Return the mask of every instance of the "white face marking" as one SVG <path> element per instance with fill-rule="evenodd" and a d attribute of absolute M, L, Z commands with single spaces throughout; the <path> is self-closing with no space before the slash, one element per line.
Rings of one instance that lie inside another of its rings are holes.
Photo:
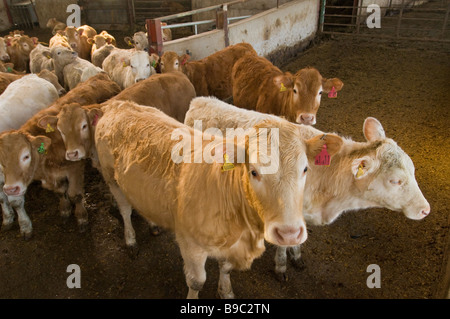
<path fill-rule="evenodd" d="M 21 169 L 24 171 L 30 166 L 31 160 L 31 156 L 30 151 L 28 148 L 24 148 L 20 153 L 19 160 L 19 164 Z"/>
<path fill-rule="evenodd" d="M 89 136 L 89 129 L 88 122 L 85 120 L 84 119 L 81 123 L 80 127 L 81 135 L 82 139 L 87 139 Z"/>
<path fill-rule="evenodd" d="M 317 91 L 316 99 L 317 103 L 319 103 L 320 104 L 322 93 L 323 88 L 322 85 L 319 87 L 318 93 Z"/>
<path fill-rule="evenodd" d="M 179 62 L 180 61 L 176 60 L 174 62 L 174 69 L 177 70 L 178 70 L 179 66 Z"/>
<path fill-rule="evenodd" d="M 65 135 L 64 134 L 58 126 L 57 128 L 60 133 L 64 143 L 66 143 Z"/>

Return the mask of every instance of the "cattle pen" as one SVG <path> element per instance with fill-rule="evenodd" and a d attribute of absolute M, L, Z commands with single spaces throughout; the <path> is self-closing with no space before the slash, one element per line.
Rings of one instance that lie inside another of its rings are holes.
<path fill-rule="evenodd" d="M 194 60 L 199 60 L 232 44 L 243 42 L 251 43 L 259 55 L 266 56 L 284 72 L 294 73 L 308 66 L 316 67 L 326 77 L 339 77 L 345 85 L 335 98 L 322 97 L 315 127 L 326 132 L 334 132 L 358 142 L 364 142 L 363 124 L 366 117 L 376 117 L 382 124 L 387 136 L 393 139 L 411 158 L 415 166 L 415 179 L 431 207 L 431 214 L 421 221 L 407 219 L 404 214 L 383 208 L 373 208 L 347 212 L 329 226 L 308 226 L 308 239 L 302 246 L 303 267 L 294 267 L 289 261 L 284 282 L 273 273 L 276 246 L 266 243 L 266 252 L 246 271 L 233 271 L 231 279 L 236 297 L 250 299 L 432 299 L 449 298 L 450 270 L 450 163 L 448 159 L 450 117 L 449 110 L 450 52 L 448 19 L 450 4 L 442 0 L 418 1 L 388 1 L 386 6 L 379 1 L 308 1 L 265 1 L 271 8 L 248 14 L 243 8 L 240 12 L 224 14 L 223 2 L 210 0 L 208 5 L 226 27 L 195 32 L 189 21 L 190 35 L 164 43 L 159 41 L 161 22 L 170 21 L 169 9 L 147 19 L 135 15 L 144 31 L 144 20 L 150 29 L 150 39 L 158 53 L 170 50 L 182 54 L 188 51 Z M 173 234 L 164 229 L 157 237 L 151 234 L 148 223 L 136 212 L 131 215 L 140 252 L 131 258 L 124 243 L 122 218 L 101 175 L 87 160 L 85 175 L 85 204 L 89 217 L 89 230 L 79 233 L 74 216 L 64 223 L 59 214 L 58 201 L 53 193 L 42 188 L 38 181 L 31 184 L 26 195 L 25 207 L 33 223 L 33 237 L 27 241 L 21 239 L 17 221 L 10 231 L 0 231 L 0 298 L 89 299 L 185 299 L 188 290 L 183 271 L 183 260 Z M 199 298 L 218 299 L 217 284 L 219 273 L 216 260 L 206 260 L 208 277 Z M 117 38 L 118 47 L 129 48 L 122 38 L 133 33 L 107 21 L 101 25 Z M 368 5 L 378 3 L 381 10 L 381 28 L 367 28 Z M 49 43 L 51 30 L 39 27 L 27 28 L 19 24 L 26 34 L 38 37 L 40 42 Z M 81 273 L 81 288 L 68 286 L 68 278 L 73 271 L 70 265 L 77 265 Z M 374 265 L 378 266 L 380 287 L 369 286 Z M 185 12 L 196 10 L 199 1 L 171 1 L 185 6 L 188 2 L 192 6 Z M 116 1 L 116 8 L 123 8 L 134 1 Z M 148 1 L 154 8 L 167 1 Z M 128 25 L 133 19 L 130 11 L 123 23 Z M 214 18 L 196 17 L 200 21 L 219 21 Z M 227 24 L 227 16 L 242 17 Z M 183 17 L 182 12 L 175 12 L 171 18 Z M 242 1 L 234 1 L 228 10 Z M 2 32 L 2 36 L 7 34 L 12 28 Z"/>

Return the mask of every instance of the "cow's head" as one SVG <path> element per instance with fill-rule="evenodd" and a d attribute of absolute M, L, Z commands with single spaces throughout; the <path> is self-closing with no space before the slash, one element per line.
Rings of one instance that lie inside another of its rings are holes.
<path fill-rule="evenodd" d="M 430 212 L 430 205 L 424 197 L 419 187 L 415 178 L 415 169 L 411 159 L 392 139 L 386 138 L 384 130 L 381 124 L 377 119 L 369 117 L 365 120 L 363 130 L 365 136 L 371 147 L 366 148 L 360 152 L 356 151 L 355 157 L 352 161 L 351 166 L 353 177 L 357 186 L 364 194 L 365 199 L 373 202 L 375 206 L 384 207 L 394 211 L 402 211 L 409 219 L 421 219 L 427 216 Z"/>
<path fill-rule="evenodd" d="M 250 130 L 249 137 L 246 144 L 247 160 L 244 181 L 246 196 L 252 206 L 257 212 L 264 224 L 264 238 L 269 242 L 279 246 L 290 246 L 302 244 L 307 238 L 306 226 L 303 216 L 303 195 L 308 168 L 308 161 L 315 157 L 321 150 L 324 143 L 331 144 L 335 141 L 339 146 L 330 147 L 330 156 L 339 150 L 342 140 L 336 135 L 329 136 L 327 141 L 316 137 L 305 141 L 302 137 L 300 131 L 296 125 L 285 121 L 276 121 L 268 120 L 260 123 Z"/>
<path fill-rule="evenodd" d="M 134 34 L 132 38 L 130 37 L 125 37 L 124 40 L 130 47 L 134 47 L 136 50 L 148 52 L 149 50 L 149 44 L 147 35 L 145 32 L 139 31 Z"/>
<path fill-rule="evenodd" d="M 67 26 L 65 30 L 65 34 L 67 38 L 69 44 L 73 50 L 78 50 L 78 48 L 80 44 L 80 38 L 84 31 L 83 29 L 77 29 L 76 27 L 72 26 Z"/>
<path fill-rule="evenodd" d="M 316 116 L 323 93 L 328 93 L 334 88 L 336 92 L 342 89 L 343 85 L 342 81 L 336 78 L 328 79 L 323 78 L 317 69 L 313 68 L 305 68 L 300 70 L 294 75 L 288 72 L 278 76 L 274 77 L 273 82 L 285 100 L 288 107 L 287 114 L 283 114 L 289 121 L 307 125 L 314 125 L 316 122 Z"/>
<path fill-rule="evenodd" d="M 59 96 L 65 95 L 66 91 L 60 84 L 58 80 L 58 78 L 54 71 L 50 71 L 46 69 L 45 69 L 38 73 L 38 75 L 39 77 L 44 79 L 48 81 L 54 85 L 57 91 Z"/>
<path fill-rule="evenodd" d="M 60 133 L 65 146 L 65 159 L 69 161 L 78 161 L 90 157 L 92 149 L 94 146 L 94 137 L 95 127 L 99 118 L 104 114 L 99 108 L 95 107 L 87 108 L 83 108 L 79 103 L 65 104 L 57 116 L 45 116 L 38 120 L 38 126 L 44 129 L 48 128 L 56 128 Z"/>
<path fill-rule="evenodd" d="M 46 153 L 48 148 L 51 143 L 51 139 L 44 136 L 37 136 L 35 137 L 23 132 L 14 130 L 5 132 L 0 135 L 0 169 L 3 173 L 5 180 L 3 188 L 4 193 L 9 196 L 23 196 L 25 193 L 29 184 L 33 181 L 34 173 L 41 159 Z"/>
<path fill-rule="evenodd" d="M 151 75 L 156 73 L 155 69 L 153 66 L 158 59 L 158 56 L 154 54 L 150 55 L 144 51 L 137 51 L 132 54 L 129 64 L 135 79 L 135 83 L 136 83 L 147 78 Z"/>
<path fill-rule="evenodd" d="M 177 52 L 171 51 L 166 51 L 161 57 L 161 62 L 160 60 L 161 68 L 161 72 L 164 73 L 174 71 L 181 71 L 183 66 L 190 58 L 191 57 L 187 54 L 183 54 L 182 56 L 178 56 Z"/>
<path fill-rule="evenodd" d="M 70 49 L 65 47 L 57 46 L 58 47 L 53 47 L 51 50 L 51 56 L 55 62 L 57 64 L 61 66 L 67 65 L 68 64 L 72 62 L 78 57 L 78 53 Z"/>
<path fill-rule="evenodd" d="M 8 53 L 7 52 L 7 44 L 4 38 L 2 37 L 0 37 L 0 60 L 4 62 L 9 61 L 10 59 L 10 57 Z"/>

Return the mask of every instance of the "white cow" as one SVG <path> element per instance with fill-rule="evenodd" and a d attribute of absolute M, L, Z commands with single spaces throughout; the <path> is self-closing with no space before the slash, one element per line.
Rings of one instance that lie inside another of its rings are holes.
<path fill-rule="evenodd" d="M 30 69 L 31 73 L 38 73 L 42 70 L 44 69 L 51 70 L 49 71 L 54 70 L 54 66 L 52 57 L 51 56 L 50 48 L 42 45 L 43 44 L 38 44 L 30 53 Z"/>
<path fill-rule="evenodd" d="M 53 103 L 58 97 L 58 92 L 54 85 L 44 79 L 39 77 L 35 74 L 29 74 L 11 83 L 0 96 L 0 132 L 7 130 L 20 128 L 23 124 L 37 112 Z"/>
<path fill-rule="evenodd" d="M 124 89 L 138 82 L 147 78 L 151 75 L 156 73 L 154 66 L 158 60 L 158 56 L 154 54 L 150 55 L 144 51 L 139 51 L 132 49 L 128 50 L 115 48 L 103 62 L 102 67 L 110 76 L 112 80 L 116 82 L 122 89 Z"/>
<path fill-rule="evenodd" d="M 363 131 L 367 142 L 355 142 L 348 138 L 343 138 L 343 145 L 340 151 L 333 157 L 330 166 L 317 166 L 310 162 L 310 171 L 306 181 L 303 207 L 306 222 L 313 225 L 326 225 L 332 223 L 343 213 L 347 211 L 364 209 L 372 207 L 380 207 L 403 212 L 407 218 L 418 220 L 427 216 L 430 212 L 430 206 L 421 191 L 415 178 L 413 161 L 392 139 L 386 137 L 383 127 L 377 119 L 369 117 L 364 122 Z M 202 120 L 202 131 L 212 126 L 225 132 L 225 128 L 250 128 L 264 120 L 278 118 L 275 116 L 242 109 L 228 104 L 214 98 L 198 97 L 191 102 L 190 110 L 186 113 L 185 124 L 194 126 L 194 120 Z M 286 248 L 279 247 L 276 254 L 276 272 L 280 278 L 285 279 L 286 263 Z M 309 139 L 314 136 L 327 134 L 309 126 L 297 125 L 304 139 Z M 300 245 L 291 249 L 291 256 L 294 264 L 301 265 L 300 254 Z"/>

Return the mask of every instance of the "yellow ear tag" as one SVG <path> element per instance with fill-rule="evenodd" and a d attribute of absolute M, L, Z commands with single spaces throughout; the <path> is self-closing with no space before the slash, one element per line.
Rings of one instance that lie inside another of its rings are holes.
<path fill-rule="evenodd" d="M 123 63 L 123 67 L 127 67 L 127 65 L 125 61 Z"/>
<path fill-rule="evenodd" d="M 45 133 L 46 132 L 47 133 L 54 132 L 54 130 L 50 124 L 48 122 L 46 129 Z"/>
<path fill-rule="evenodd" d="M 358 170 L 356 176 L 358 178 L 362 176 L 363 174 L 364 176 L 363 166 L 361 163 L 358 168 Z"/>
<path fill-rule="evenodd" d="M 133 45 L 131 41 L 128 41 L 128 45 L 130 46 L 134 46 Z"/>
<path fill-rule="evenodd" d="M 234 163 L 229 162 L 228 154 L 225 153 L 224 156 L 224 163 L 222 167 L 222 172 L 227 171 L 233 170 L 236 167 L 232 164 Z"/>
<path fill-rule="evenodd" d="M 51 56 L 49 55 L 45 56 L 49 59 L 51 59 Z"/>
<path fill-rule="evenodd" d="M 287 90 L 287 89 L 283 83 L 281 83 L 280 92 L 283 92 Z"/>

